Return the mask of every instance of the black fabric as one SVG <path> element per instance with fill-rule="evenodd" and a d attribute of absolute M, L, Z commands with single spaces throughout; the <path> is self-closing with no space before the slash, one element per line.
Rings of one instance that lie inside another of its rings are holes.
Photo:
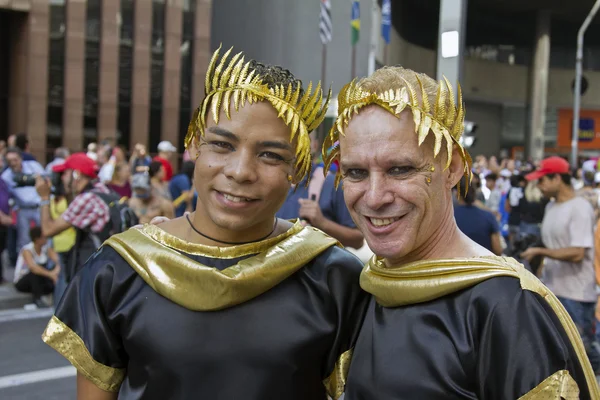
<path fill-rule="evenodd" d="M 545 300 L 535 293 L 521 289 L 518 279 L 507 277 L 491 278 L 471 288 L 426 303 L 394 308 L 385 308 L 371 300 L 355 349 L 347 383 L 345 400 L 423 400 L 451 399 L 514 400 L 525 394 L 557 371 L 566 369 L 578 383 L 582 400 L 590 398 L 582 368 L 570 342 L 560 322 Z"/>
<path fill-rule="evenodd" d="M 119 394 L 119 399 L 228 399 L 284 399 L 288 400 L 327 399 L 322 381 L 331 374 L 340 355 L 351 348 L 356 339 L 369 297 L 359 287 L 358 280 L 362 264 L 348 252 L 336 247 L 328 249 L 296 273 L 265 293 L 245 303 L 224 310 L 211 312 L 193 312 L 172 302 L 158 294 L 110 247 L 103 247 L 91 258 L 69 286 L 56 310 L 56 316 L 81 337 L 95 360 L 111 367 L 128 369 Z M 202 258 L 206 264 L 221 269 L 238 261 Z"/>
<path fill-rule="evenodd" d="M 20 279 L 15 283 L 15 288 L 19 291 L 25 293 L 31 293 L 34 299 L 38 299 L 42 296 L 52 293 L 54 289 L 54 285 L 53 281 L 49 278 L 29 272 Z"/>
<path fill-rule="evenodd" d="M 529 202 L 525 196 L 520 200 L 519 207 L 521 213 L 520 218 L 521 222 L 536 224 L 540 224 L 542 222 L 548 200 L 543 198 L 541 202 Z"/>

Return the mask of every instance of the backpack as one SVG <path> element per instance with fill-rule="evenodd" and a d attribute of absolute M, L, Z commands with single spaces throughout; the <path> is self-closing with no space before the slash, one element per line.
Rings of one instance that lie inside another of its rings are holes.
<path fill-rule="evenodd" d="M 67 283 L 70 282 L 77 272 L 82 268 L 84 264 L 110 236 L 124 231 L 138 224 L 139 220 L 134 212 L 125 201 L 125 198 L 121 198 L 116 192 L 105 193 L 98 190 L 93 189 L 90 191 L 100 198 L 109 207 L 109 220 L 100 232 L 94 233 L 88 230 L 84 230 L 76 229 L 76 240 L 74 245 L 68 253 L 65 269 L 65 276 Z"/>
<path fill-rule="evenodd" d="M 92 190 L 93 193 L 103 200 L 108 207 L 110 218 L 103 230 L 95 234 L 102 243 L 112 235 L 123 232 L 139 223 L 139 219 L 133 210 L 128 205 L 125 197 L 121 198 L 116 192 L 112 191 L 108 193 L 101 192 L 97 190 Z"/>

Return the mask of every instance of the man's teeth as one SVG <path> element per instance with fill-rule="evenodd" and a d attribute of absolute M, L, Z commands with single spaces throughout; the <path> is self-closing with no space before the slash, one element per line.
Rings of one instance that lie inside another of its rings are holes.
<path fill-rule="evenodd" d="M 392 224 L 392 223 L 397 221 L 401 218 L 397 217 L 399 218 L 390 218 L 382 219 L 374 218 L 370 218 L 371 223 L 375 226 L 384 226 Z"/>
<path fill-rule="evenodd" d="M 239 197 L 234 196 L 227 194 L 223 194 L 224 197 L 228 200 L 234 202 L 247 202 L 251 201 L 251 199 Z"/>

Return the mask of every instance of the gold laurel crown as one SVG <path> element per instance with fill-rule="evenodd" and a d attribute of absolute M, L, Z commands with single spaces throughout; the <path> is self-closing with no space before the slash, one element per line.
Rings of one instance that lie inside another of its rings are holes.
<path fill-rule="evenodd" d="M 434 152 L 434 158 L 440 153 L 443 140 L 446 144 L 447 157 L 446 168 L 450 166 L 453 149 L 453 144 L 457 145 L 464 163 L 464 173 L 467 178 L 471 179 L 471 157 L 459 142 L 464 130 L 465 107 L 463 103 L 461 87 L 457 85 L 458 104 L 455 103 L 453 90 L 451 84 L 445 77 L 439 83 L 435 103 L 432 107 L 424 85 L 419 75 L 415 73 L 416 79 L 419 85 L 421 100 L 420 104 L 417 91 L 405 78 L 401 77 L 404 86 L 396 89 L 390 89 L 380 94 L 362 90 L 359 83 L 354 80 L 343 87 L 338 96 L 338 115 L 323 145 L 323 157 L 325 164 L 324 171 L 328 171 L 333 161 L 339 158 L 339 144 L 336 144 L 353 116 L 366 106 L 375 104 L 383 108 L 392 114 L 397 116 L 407 108 L 411 109 L 419 146 L 424 142 L 431 131 L 435 137 Z M 336 185 L 341 178 L 339 170 L 336 179 Z"/>
<path fill-rule="evenodd" d="M 302 89 L 299 81 L 294 85 L 276 85 L 272 88 L 267 84 L 263 82 L 264 77 L 250 67 L 251 61 L 245 62 L 243 52 L 236 54 L 228 62 L 227 60 L 233 48 L 229 49 L 219 60 L 221 45 L 214 53 L 209 64 L 205 82 L 205 97 L 200 106 L 196 109 L 188 126 L 184 147 L 189 148 L 196 134 L 203 136 L 206 125 L 206 119 L 210 106 L 214 122 L 218 124 L 221 107 L 227 118 L 231 119 L 230 101 L 233 97 L 233 107 L 237 111 L 246 104 L 246 100 L 250 104 L 265 100 L 269 101 L 278 113 L 278 117 L 282 119 L 291 130 L 290 142 L 296 140 L 296 159 L 295 166 L 297 175 L 300 181 L 310 174 L 312 167 L 309 133 L 319 126 L 325 117 L 327 108 L 331 98 L 331 88 L 323 103 L 323 92 L 319 81 L 313 93 L 311 81 L 301 97 L 300 94 Z"/>

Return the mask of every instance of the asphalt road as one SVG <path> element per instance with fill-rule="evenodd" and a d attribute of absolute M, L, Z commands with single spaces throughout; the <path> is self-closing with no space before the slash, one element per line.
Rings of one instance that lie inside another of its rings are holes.
<path fill-rule="evenodd" d="M 0 399 L 5 400 L 75 400 L 75 369 L 63 358 L 51 348 L 42 342 L 41 335 L 51 315 L 51 310 L 26 311 L 22 309 L 0 311 Z"/>

